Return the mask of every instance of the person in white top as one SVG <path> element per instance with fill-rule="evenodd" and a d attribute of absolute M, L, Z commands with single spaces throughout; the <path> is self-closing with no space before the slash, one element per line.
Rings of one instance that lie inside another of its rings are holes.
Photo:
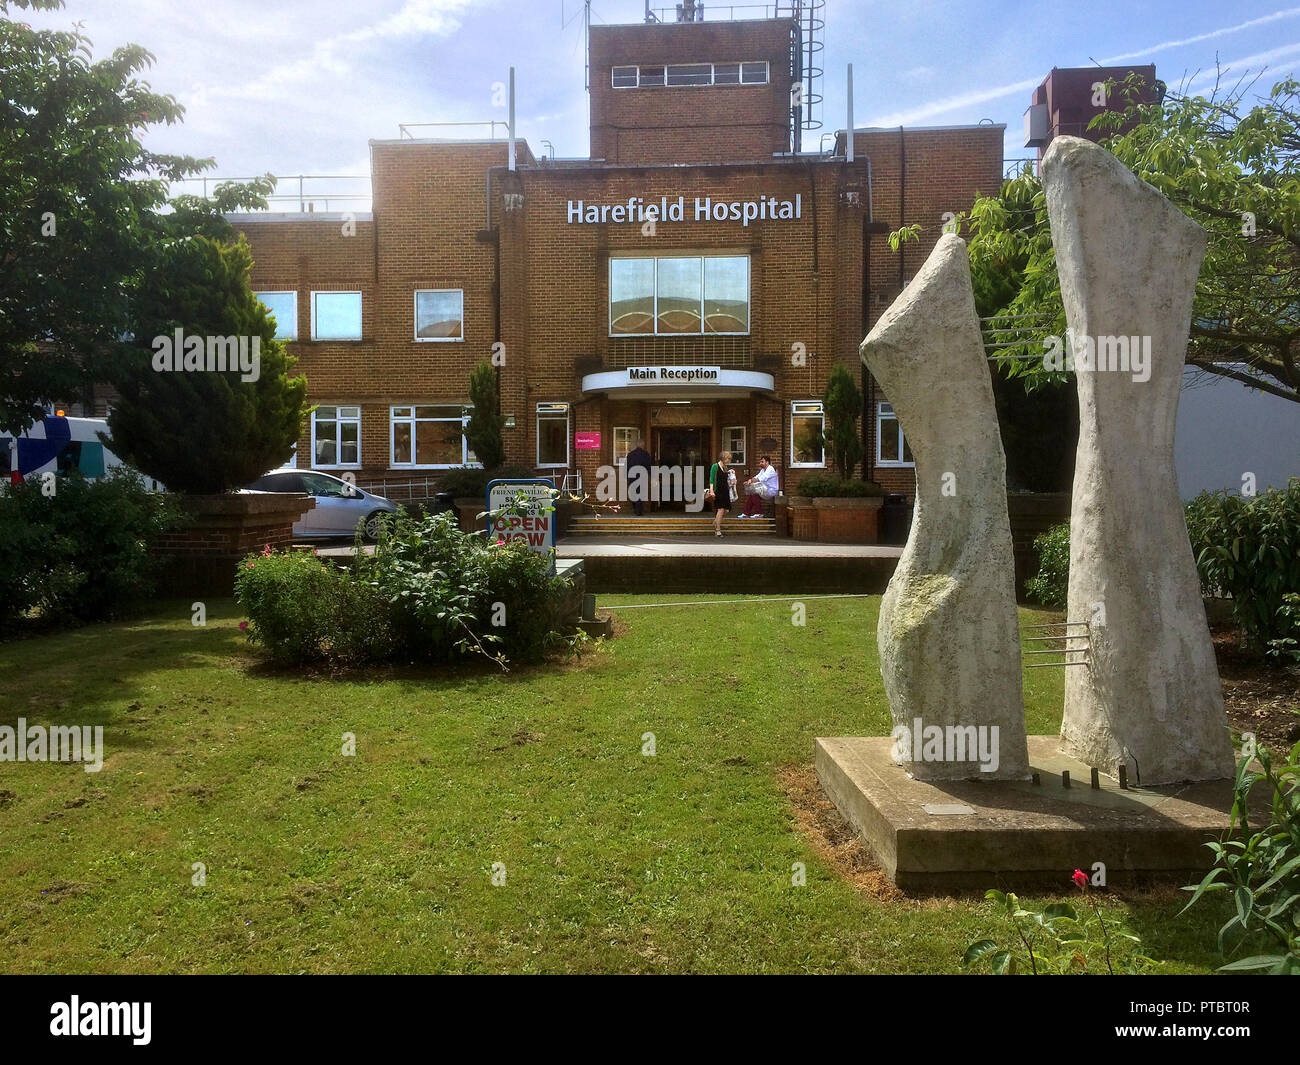
<path fill-rule="evenodd" d="M 747 518 L 761 515 L 763 504 L 777 495 L 779 490 L 778 475 L 767 456 L 762 456 L 760 460 L 758 474 L 744 482 L 744 490 L 747 495 L 746 506 L 740 517 Z"/>

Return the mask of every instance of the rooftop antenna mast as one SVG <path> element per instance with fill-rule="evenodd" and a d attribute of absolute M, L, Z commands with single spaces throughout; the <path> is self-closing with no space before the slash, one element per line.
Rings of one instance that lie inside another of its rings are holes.
<path fill-rule="evenodd" d="M 590 86 L 589 81 L 590 57 L 589 46 L 589 33 L 591 13 L 591 0 L 584 0 L 582 8 L 584 43 L 584 88 L 589 90 Z M 562 0 L 562 29 L 566 29 L 578 14 L 566 19 L 564 12 L 564 0 Z"/>

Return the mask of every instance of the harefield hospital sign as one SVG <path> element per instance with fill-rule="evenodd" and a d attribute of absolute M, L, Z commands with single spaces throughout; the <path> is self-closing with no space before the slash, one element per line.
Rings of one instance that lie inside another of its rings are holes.
<path fill-rule="evenodd" d="M 567 222 L 571 224 L 628 223 L 642 223 L 654 221 L 684 222 L 739 221 L 744 227 L 755 221 L 772 220 L 800 220 L 802 213 L 801 193 L 792 200 L 763 195 L 751 200 L 717 200 L 707 197 L 695 197 L 689 206 L 684 195 L 670 200 L 667 196 L 656 200 L 632 196 L 624 202 L 599 204 L 578 200 L 567 200 Z"/>

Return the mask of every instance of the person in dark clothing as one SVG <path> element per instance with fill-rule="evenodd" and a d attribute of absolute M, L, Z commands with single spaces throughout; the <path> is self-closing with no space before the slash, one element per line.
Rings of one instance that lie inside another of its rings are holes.
<path fill-rule="evenodd" d="M 709 484 L 713 499 L 712 504 L 715 510 L 714 521 L 715 536 L 722 537 L 721 526 L 731 505 L 728 471 L 730 467 L 731 453 L 724 450 L 719 457 L 719 461 L 712 466 L 709 473 Z"/>
<path fill-rule="evenodd" d="M 638 439 L 635 448 L 626 456 L 626 471 L 628 486 L 628 495 L 633 504 L 636 516 L 643 516 L 645 503 L 649 494 L 652 459 L 645 447 L 645 439 Z"/>

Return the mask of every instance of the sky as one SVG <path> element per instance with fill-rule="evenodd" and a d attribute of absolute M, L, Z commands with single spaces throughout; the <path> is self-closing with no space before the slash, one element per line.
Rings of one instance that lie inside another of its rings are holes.
<path fill-rule="evenodd" d="M 10 16 L 43 27 L 67 28 L 80 20 L 98 58 L 127 41 L 145 46 L 157 57 L 146 78 L 155 90 L 175 96 L 187 108 L 183 124 L 152 129 L 144 139 L 152 150 L 216 158 L 215 175 L 369 174 L 368 140 L 399 137 L 399 123 L 484 122 L 475 129 L 416 132 L 425 136 L 486 133 L 486 120 L 507 118 L 493 90 L 516 67 L 518 131 L 540 155 L 547 139 L 559 157 L 586 157 L 588 150 L 582 3 L 568 0 L 69 0 L 60 12 L 27 12 L 12 8 Z M 1023 146 L 1023 115 L 1032 90 L 1053 67 L 1155 62 L 1161 80 L 1199 92 L 1213 87 L 1218 64 L 1229 83 L 1245 72 L 1263 73 L 1257 92 L 1300 67 L 1300 8 L 1242 0 L 1093 0 L 1089 2 L 925 0 L 826 0 L 823 130 L 806 135 L 804 149 L 815 148 L 819 135 L 845 126 L 845 69 L 854 64 L 855 126 L 1005 123 L 1007 158 L 1034 154 Z M 642 22 L 644 0 L 593 0 L 592 24 Z"/>

